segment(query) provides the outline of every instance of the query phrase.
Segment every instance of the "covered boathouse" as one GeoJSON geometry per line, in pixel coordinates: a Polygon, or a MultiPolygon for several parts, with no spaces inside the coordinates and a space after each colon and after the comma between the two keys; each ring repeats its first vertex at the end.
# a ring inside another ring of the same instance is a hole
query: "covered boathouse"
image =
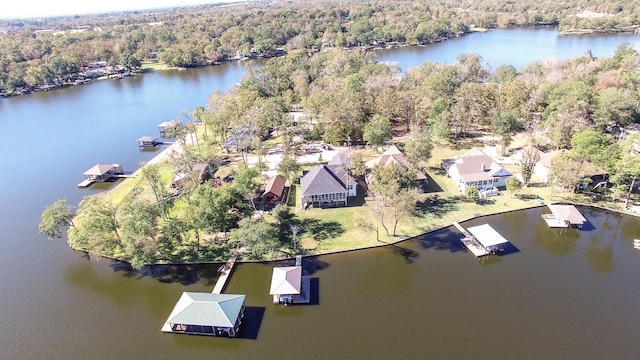
{"type": "Polygon", "coordinates": [[[565,228],[572,227],[581,229],[587,221],[586,219],[574,205],[547,204],[548,208],[551,210],[551,214],[543,214],[542,217],[549,227],[558,227],[565,228]]]}
{"type": "Polygon", "coordinates": [[[160,144],[157,137],[151,136],[145,136],[141,137],[137,140],[138,146],[142,148],[147,147],[154,147],[160,144]]]}
{"type": "Polygon", "coordinates": [[[182,127],[183,125],[181,121],[176,119],[174,119],[170,121],[163,122],[158,125],[158,129],[161,135],[161,136],[169,138],[170,137],[177,137],[178,133],[178,132],[182,127]]]}
{"type": "Polygon", "coordinates": [[[245,295],[229,294],[204,293],[200,292],[184,292],[170,314],[162,329],[163,332],[201,335],[235,337],[239,330],[245,309],[245,295]]]}
{"type": "Polygon", "coordinates": [[[502,254],[508,241],[488,224],[471,227],[467,229],[463,228],[459,223],[453,221],[453,225],[465,236],[460,240],[465,247],[476,257],[486,256],[492,254],[502,254]]]}
{"type": "Polygon", "coordinates": [[[471,227],[467,229],[478,241],[490,254],[499,254],[504,250],[504,246],[508,243],[508,240],[506,239],[492,227],[488,224],[484,224],[477,226],[471,227]]]}
{"type": "Polygon", "coordinates": [[[85,180],[77,185],[80,187],[86,187],[90,185],[95,182],[104,182],[115,181],[119,176],[124,174],[123,168],[121,164],[98,164],[83,173],[85,180]]]}
{"type": "Polygon", "coordinates": [[[274,267],[270,289],[270,295],[272,295],[274,304],[286,304],[310,303],[310,276],[302,276],[302,266],[290,266],[288,267],[274,267]]]}

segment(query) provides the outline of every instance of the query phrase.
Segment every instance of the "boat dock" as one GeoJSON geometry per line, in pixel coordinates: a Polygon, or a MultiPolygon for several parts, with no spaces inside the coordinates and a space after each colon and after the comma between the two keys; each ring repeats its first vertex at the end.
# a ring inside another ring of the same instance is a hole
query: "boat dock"
{"type": "Polygon", "coordinates": [[[484,256],[489,255],[489,251],[481,245],[473,235],[472,235],[457,222],[453,222],[453,224],[464,236],[460,240],[465,247],[476,257],[480,257],[484,256]]]}
{"type": "Polygon", "coordinates": [[[547,206],[551,212],[551,214],[542,214],[542,218],[550,228],[567,228],[571,227],[581,229],[582,227],[587,221],[575,206],[571,205],[553,204],[547,204],[547,206]]]}
{"type": "Polygon", "coordinates": [[[465,247],[476,257],[486,256],[492,254],[500,254],[504,249],[504,245],[508,243],[508,240],[503,237],[494,229],[489,224],[485,224],[465,229],[457,222],[453,222],[453,224],[464,236],[464,238],[459,239],[465,247]]]}
{"type": "Polygon", "coordinates": [[[213,294],[220,294],[223,290],[226,285],[227,281],[229,278],[234,266],[236,261],[236,257],[232,257],[234,258],[229,259],[225,265],[221,266],[220,272],[220,276],[217,281],[212,291],[213,294]]]}
{"type": "MultiPolygon", "coordinates": [[[[80,188],[86,188],[90,186],[96,182],[98,182],[90,179],[85,179],[77,185],[80,188]]],[[[135,178],[135,175],[131,174],[119,174],[112,177],[112,180],[116,178],[135,178]]]]}

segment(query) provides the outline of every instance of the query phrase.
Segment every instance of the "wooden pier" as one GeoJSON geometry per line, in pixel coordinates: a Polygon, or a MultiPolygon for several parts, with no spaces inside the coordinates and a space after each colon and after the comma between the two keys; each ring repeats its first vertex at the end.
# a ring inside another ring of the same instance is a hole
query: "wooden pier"
{"type": "Polygon", "coordinates": [[[462,243],[469,251],[472,254],[476,257],[480,257],[485,256],[491,254],[486,248],[482,246],[478,240],[465,229],[457,222],[453,222],[453,225],[465,236],[459,240],[462,242],[462,243]]]}
{"type": "Polygon", "coordinates": [[[220,276],[217,281],[212,291],[213,294],[220,294],[223,290],[226,285],[227,281],[229,278],[234,266],[236,261],[236,257],[232,257],[234,258],[229,259],[225,265],[224,264],[220,271],[220,276]]]}

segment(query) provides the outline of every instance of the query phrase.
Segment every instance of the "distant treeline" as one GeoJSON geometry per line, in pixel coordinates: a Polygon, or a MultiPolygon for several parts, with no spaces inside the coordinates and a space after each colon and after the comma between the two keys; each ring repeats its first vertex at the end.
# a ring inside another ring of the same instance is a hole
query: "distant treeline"
{"type": "Polygon", "coordinates": [[[317,50],[328,47],[383,46],[391,44],[421,44],[439,41],[470,31],[473,27],[488,28],[545,25],[558,25],[563,32],[590,29],[598,31],[633,30],[640,22],[639,1],[613,2],[603,1],[596,5],[584,0],[571,0],[559,2],[492,0],[480,2],[468,0],[422,1],[405,1],[377,0],[365,2],[349,2],[333,0],[311,1],[260,1],[222,6],[214,5],[151,11],[143,11],[64,17],[0,21],[0,90],[10,93],[18,89],[63,83],[80,72],[92,61],[102,61],[134,70],[140,67],[143,61],[151,60],[179,67],[189,67],[207,65],[232,58],[270,56],[297,49],[317,50]]]}

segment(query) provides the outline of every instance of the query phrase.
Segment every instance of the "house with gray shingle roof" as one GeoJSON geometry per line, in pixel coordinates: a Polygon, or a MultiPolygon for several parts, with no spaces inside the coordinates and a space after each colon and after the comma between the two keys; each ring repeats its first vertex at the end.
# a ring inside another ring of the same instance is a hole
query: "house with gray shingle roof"
{"type": "Polygon", "coordinates": [[[474,185],[480,190],[489,190],[495,188],[506,188],[506,181],[512,174],[479,149],[474,148],[454,160],[443,160],[443,167],[461,192],[466,193],[468,188],[474,185]]]}
{"type": "Polygon", "coordinates": [[[356,195],[357,182],[348,172],[346,166],[342,165],[337,165],[335,161],[333,165],[318,165],[313,169],[304,174],[300,180],[301,186],[301,198],[304,209],[308,206],[321,207],[347,206],[348,198],[356,195]]]}

